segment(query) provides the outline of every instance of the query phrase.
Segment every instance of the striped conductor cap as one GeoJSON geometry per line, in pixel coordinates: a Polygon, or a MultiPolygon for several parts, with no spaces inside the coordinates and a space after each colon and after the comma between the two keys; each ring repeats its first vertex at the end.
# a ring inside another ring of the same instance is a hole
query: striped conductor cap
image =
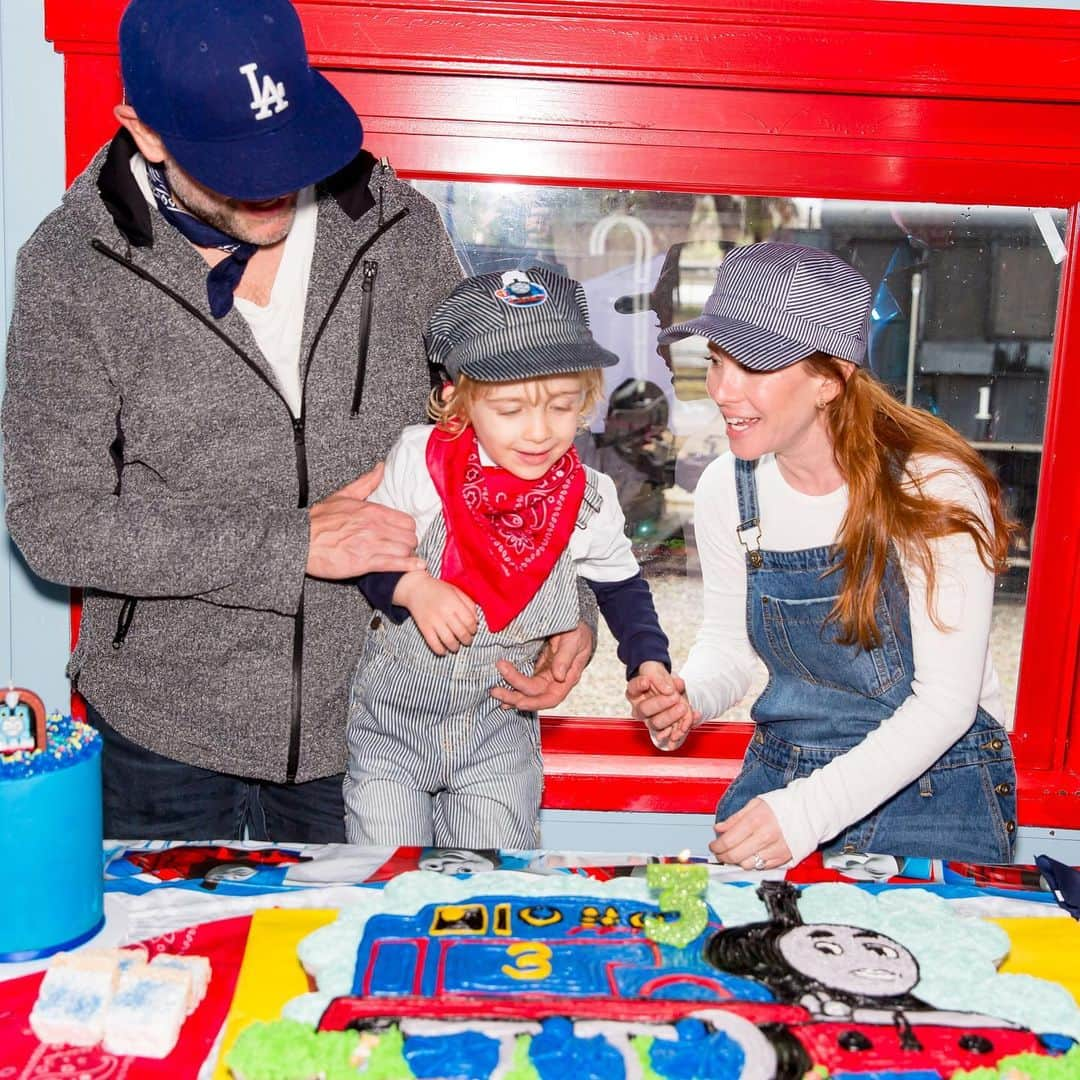
{"type": "Polygon", "coordinates": [[[763,242],[734,249],[725,256],[717,274],[715,285],[700,317],[662,330],[658,340],[661,345],[689,336],[703,336],[751,370],[768,371],[784,368],[819,351],[863,365],[866,359],[872,291],[864,276],[831,252],[793,243],[763,242]]]}
{"type": "Polygon", "coordinates": [[[597,344],[590,331],[584,290],[578,281],[544,267],[533,266],[528,269],[489,273],[464,279],[435,309],[425,337],[429,361],[445,368],[455,381],[461,373],[481,382],[515,381],[616,365],[619,357],[597,344]]]}

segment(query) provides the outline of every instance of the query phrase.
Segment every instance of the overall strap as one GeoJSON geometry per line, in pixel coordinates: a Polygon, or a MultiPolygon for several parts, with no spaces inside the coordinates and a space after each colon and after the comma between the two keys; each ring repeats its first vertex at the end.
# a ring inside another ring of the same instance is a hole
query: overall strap
{"type": "Polygon", "coordinates": [[[755,475],[757,460],[749,461],[735,458],[735,478],[740,522],[736,529],[738,539],[746,550],[749,566],[753,569],[761,568],[763,561],[760,546],[761,537],[760,522],[755,475]]]}
{"type": "Polygon", "coordinates": [[[590,467],[585,466],[586,485],[575,524],[576,528],[584,530],[593,516],[599,512],[603,505],[603,497],[599,490],[596,475],[590,467]]]}

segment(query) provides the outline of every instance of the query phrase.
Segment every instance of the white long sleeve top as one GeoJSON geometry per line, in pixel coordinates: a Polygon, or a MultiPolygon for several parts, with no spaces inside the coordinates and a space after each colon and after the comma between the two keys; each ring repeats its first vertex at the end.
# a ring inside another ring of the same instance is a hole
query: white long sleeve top
{"type": "MultiPolygon", "coordinates": [[[[928,612],[925,579],[918,567],[899,555],[909,594],[914,670],[911,694],[894,713],[858,744],[820,769],[762,797],[774,812],[795,862],[858,820],[927,770],[973,724],[978,704],[997,719],[1002,718],[1002,696],[988,645],[995,583],[968,534],[958,534],[930,543],[937,573],[934,610],[945,631],[936,627],[928,612]]],[[[735,534],[739,520],[733,456],[729,452],[709,465],[702,476],[695,493],[695,529],[703,576],[704,620],[683,670],[690,702],[706,719],[719,717],[747,693],[757,657],[747,634],[745,551],[735,534]]],[[[820,497],[803,494],[788,485],[771,453],[760,460],[756,471],[762,550],[791,551],[834,544],[847,504],[847,486],[820,497]]],[[[909,475],[919,471],[926,492],[970,508],[989,524],[990,514],[985,491],[975,478],[952,463],[926,457],[909,466],[909,475]]]]}

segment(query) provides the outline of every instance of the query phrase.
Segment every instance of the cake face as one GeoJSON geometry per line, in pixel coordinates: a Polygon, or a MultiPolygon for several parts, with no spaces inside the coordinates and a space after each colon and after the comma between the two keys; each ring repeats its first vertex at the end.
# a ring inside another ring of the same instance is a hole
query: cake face
{"type": "Polygon", "coordinates": [[[853,927],[819,924],[798,926],[784,934],[778,941],[779,951],[791,968],[824,987],[860,996],[871,1001],[881,997],[903,994],[911,990],[918,980],[918,966],[909,950],[881,934],[853,927]]]}
{"type": "MultiPolygon", "coordinates": [[[[356,1036],[349,1056],[358,1075],[534,1078],[643,1076],[799,1080],[812,1071],[833,1078],[952,1077],[974,1069],[1011,1068],[1024,1054],[1046,1066],[1079,1069],[1080,1012],[1068,992],[1054,984],[995,972],[1008,947],[1008,936],[993,924],[958,916],[944,900],[920,889],[884,890],[879,897],[846,884],[796,887],[775,881],[761,887],[708,884],[706,929],[683,947],[651,939],[647,928],[678,916],[662,911],[643,881],[480,873],[470,881],[422,874],[404,874],[301,943],[300,956],[320,991],[290,1003],[288,1016],[339,1036],[356,1036]]],[[[257,1042],[265,1033],[237,1043],[237,1073],[259,1080],[257,1042]]]]}

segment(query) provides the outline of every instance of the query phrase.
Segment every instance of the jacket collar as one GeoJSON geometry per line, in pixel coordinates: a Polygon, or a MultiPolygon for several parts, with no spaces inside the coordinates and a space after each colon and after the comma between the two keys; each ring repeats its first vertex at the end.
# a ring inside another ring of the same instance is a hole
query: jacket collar
{"type": "MultiPolygon", "coordinates": [[[[130,162],[137,149],[130,133],[122,127],[110,142],[97,182],[98,192],[118,229],[132,247],[149,247],[153,245],[153,228],[151,211],[131,171],[130,162]]],[[[334,199],[351,220],[356,221],[376,205],[371,190],[371,180],[377,159],[367,151],[362,149],[352,162],[320,184],[334,199]]]]}
{"type": "Polygon", "coordinates": [[[126,128],[121,128],[110,143],[97,181],[98,191],[117,228],[132,247],[150,247],[154,241],[150,209],[131,171],[130,162],[136,151],[134,140],[126,128]]]}

